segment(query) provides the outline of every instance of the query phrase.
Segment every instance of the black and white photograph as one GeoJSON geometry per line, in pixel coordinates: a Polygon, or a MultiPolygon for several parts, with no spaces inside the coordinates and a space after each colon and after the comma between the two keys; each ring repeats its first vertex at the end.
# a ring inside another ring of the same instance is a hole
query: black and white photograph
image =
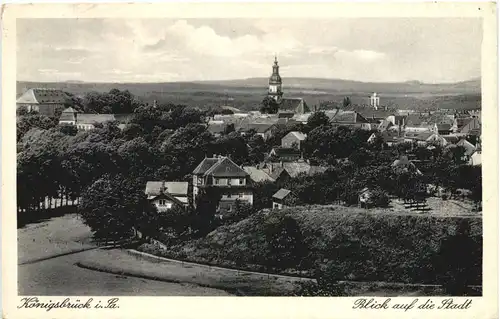
{"type": "MultiPolygon", "coordinates": [[[[242,17],[66,18],[16,18],[16,175],[17,225],[17,291],[20,296],[175,296],[388,297],[483,297],[483,196],[482,151],[492,144],[483,144],[482,122],[496,123],[496,118],[482,118],[482,67],[483,19],[479,17],[363,17],[242,17]]],[[[447,307],[456,307],[452,298],[447,307]]]]}

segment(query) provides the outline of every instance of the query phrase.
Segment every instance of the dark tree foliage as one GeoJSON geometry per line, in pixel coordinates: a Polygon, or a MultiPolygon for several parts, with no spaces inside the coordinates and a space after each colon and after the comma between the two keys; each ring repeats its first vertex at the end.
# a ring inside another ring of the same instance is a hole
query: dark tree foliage
{"type": "Polygon", "coordinates": [[[98,179],[89,187],[83,191],[79,207],[79,211],[86,224],[93,230],[96,238],[107,240],[112,240],[125,239],[137,234],[138,230],[146,236],[154,236],[155,232],[154,227],[149,227],[156,222],[152,219],[156,214],[155,209],[147,199],[142,189],[141,185],[136,185],[137,181],[129,180],[122,176],[116,176],[104,175],[98,179]]]}
{"type": "Polygon", "coordinates": [[[216,215],[218,208],[218,204],[221,198],[220,192],[217,188],[211,187],[202,189],[198,195],[195,201],[195,207],[191,213],[190,224],[193,231],[196,236],[204,236],[218,226],[218,220],[216,219],[216,215]]]}
{"type": "Polygon", "coordinates": [[[121,91],[117,89],[113,89],[107,93],[91,92],[85,95],[82,102],[84,113],[89,113],[108,114],[133,113],[134,111],[140,104],[128,90],[121,91]]]}
{"type": "Polygon", "coordinates": [[[71,136],[75,136],[78,132],[78,130],[76,126],[72,125],[67,125],[68,124],[64,125],[59,125],[59,131],[64,134],[67,135],[71,136]]]}
{"type": "Polygon", "coordinates": [[[265,227],[265,235],[269,250],[268,267],[275,270],[280,270],[290,268],[297,268],[300,264],[302,260],[307,254],[307,247],[304,242],[302,232],[296,221],[291,217],[286,215],[284,216],[279,216],[277,220],[270,220],[265,227]]]}
{"type": "Polygon", "coordinates": [[[274,114],[278,113],[279,107],[279,106],[275,99],[274,99],[270,97],[265,97],[261,103],[261,105],[260,112],[266,114],[274,114]]]}
{"type": "Polygon", "coordinates": [[[318,111],[309,116],[307,123],[304,127],[305,133],[307,133],[321,126],[325,126],[329,125],[330,121],[330,119],[326,116],[324,112],[320,111],[318,111]]]}
{"type": "Polygon", "coordinates": [[[43,115],[28,113],[27,115],[23,115],[18,118],[16,131],[17,135],[17,141],[19,141],[27,132],[33,128],[38,128],[47,130],[56,126],[58,124],[55,120],[43,115]]]}

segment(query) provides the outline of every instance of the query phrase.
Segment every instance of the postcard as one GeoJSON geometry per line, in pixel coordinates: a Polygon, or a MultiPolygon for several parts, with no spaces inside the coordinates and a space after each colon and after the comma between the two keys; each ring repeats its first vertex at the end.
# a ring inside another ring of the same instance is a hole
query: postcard
{"type": "Polygon", "coordinates": [[[498,318],[498,195],[497,41],[495,3],[176,3],[140,4],[44,4],[4,5],[2,13],[2,292],[5,318],[86,318],[93,315],[108,318],[360,318],[498,318]]]}

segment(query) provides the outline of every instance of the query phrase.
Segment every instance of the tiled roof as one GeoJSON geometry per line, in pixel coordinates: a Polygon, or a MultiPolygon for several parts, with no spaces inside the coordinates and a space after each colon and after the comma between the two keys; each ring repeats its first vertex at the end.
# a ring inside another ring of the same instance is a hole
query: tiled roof
{"type": "Polygon", "coordinates": [[[438,131],[447,131],[451,130],[452,125],[447,123],[440,123],[438,124],[437,125],[438,131]]]}
{"type": "Polygon", "coordinates": [[[338,111],[334,116],[332,120],[332,122],[337,123],[353,123],[351,124],[358,123],[368,123],[368,121],[361,115],[358,112],[354,111],[338,111]]]}
{"type": "Polygon", "coordinates": [[[298,114],[302,114],[310,112],[310,110],[306,102],[301,98],[283,98],[280,104],[279,105],[279,110],[288,110],[293,111],[293,112],[298,114]]]}
{"type": "Polygon", "coordinates": [[[149,196],[154,196],[160,194],[161,187],[164,182],[165,191],[175,196],[188,196],[188,182],[172,182],[152,181],[148,181],[146,184],[146,188],[145,193],[149,196]]]}
{"type": "Polygon", "coordinates": [[[475,152],[476,148],[476,147],[465,139],[461,139],[456,145],[457,146],[461,146],[465,148],[465,154],[469,156],[471,155],[475,152]]]}
{"type": "Polygon", "coordinates": [[[275,124],[259,123],[250,123],[245,126],[241,128],[245,131],[255,130],[257,134],[258,133],[264,133],[271,129],[274,125],[275,124]]]}
{"type": "Polygon", "coordinates": [[[459,138],[455,135],[442,135],[443,138],[449,143],[454,144],[458,142],[459,140],[459,138]]]}
{"type": "Polygon", "coordinates": [[[279,190],[271,197],[282,200],[283,199],[288,196],[291,192],[290,190],[284,189],[283,188],[279,190]]]}
{"type": "Polygon", "coordinates": [[[18,98],[16,103],[35,104],[63,104],[68,101],[69,97],[66,93],[61,90],[53,89],[36,88],[32,88],[25,92],[22,96],[18,98]]]}
{"type": "Polygon", "coordinates": [[[115,121],[115,119],[114,114],[94,114],[80,113],[82,114],[77,114],[77,124],[89,124],[102,123],[110,121],[115,121]]]}
{"type": "Polygon", "coordinates": [[[269,181],[273,181],[275,180],[264,171],[263,170],[253,166],[245,166],[244,165],[243,170],[249,174],[251,179],[255,182],[269,181]]]}
{"type": "Polygon", "coordinates": [[[285,137],[289,135],[293,135],[296,138],[301,141],[305,140],[307,136],[303,133],[298,131],[292,131],[288,133],[285,137]]]}
{"type": "Polygon", "coordinates": [[[205,173],[204,175],[222,177],[245,177],[249,174],[227,157],[222,157],[217,159],[217,162],[210,167],[205,173]]]}
{"type": "Polygon", "coordinates": [[[205,174],[207,170],[211,168],[213,165],[217,163],[219,159],[217,158],[205,158],[195,169],[193,172],[193,174],[197,175],[201,174],[205,174]]]}
{"type": "Polygon", "coordinates": [[[418,114],[409,114],[407,117],[405,122],[406,126],[415,127],[419,127],[427,123],[427,119],[418,114]]]}
{"type": "Polygon", "coordinates": [[[386,130],[393,125],[392,122],[391,122],[387,120],[382,120],[382,121],[379,125],[377,129],[380,131],[384,131],[386,130]]]}
{"type": "Polygon", "coordinates": [[[385,119],[389,116],[394,114],[394,112],[388,110],[384,110],[382,109],[376,110],[371,108],[367,108],[365,109],[361,109],[358,111],[362,116],[368,120],[371,118],[380,119],[385,119]]]}

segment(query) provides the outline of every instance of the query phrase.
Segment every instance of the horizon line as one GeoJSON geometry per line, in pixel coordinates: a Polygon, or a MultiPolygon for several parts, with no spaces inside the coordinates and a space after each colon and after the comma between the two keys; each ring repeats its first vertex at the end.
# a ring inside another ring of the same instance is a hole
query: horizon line
{"type": "MultiPolygon", "coordinates": [[[[193,80],[171,81],[99,81],[69,80],[56,81],[56,80],[49,81],[37,80],[16,80],[16,83],[21,82],[55,83],[71,83],[78,84],[76,83],[87,84],[156,84],[163,83],[167,84],[180,83],[204,83],[217,82],[240,81],[256,79],[266,79],[269,77],[250,77],[248,78],[218,79],[219,80],[193,80]]],[[[413,82],[423,85],[446,85],[474,81],[481,81],[482,77],[473,77],[468,79],[448,82],[426,82],[418,80],[390,81],[367,81],[347,79],[337,78],[307,77],[294,77],[292,76],[287,79],[307,79],[324,80],[339,81],[363,83],[388,84],[401,84],[413,82]]]]}

